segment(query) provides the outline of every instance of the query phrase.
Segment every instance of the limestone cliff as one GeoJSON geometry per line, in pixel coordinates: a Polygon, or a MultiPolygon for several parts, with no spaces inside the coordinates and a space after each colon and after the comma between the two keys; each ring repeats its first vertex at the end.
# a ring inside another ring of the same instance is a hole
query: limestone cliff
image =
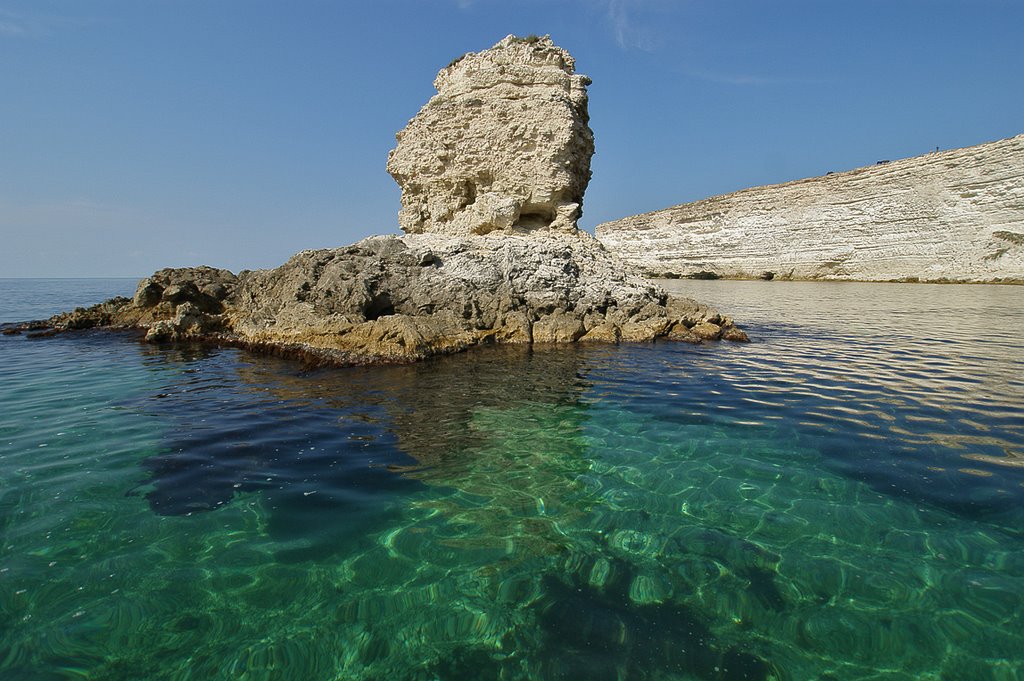
{"type": "Polygon", "coordinates": [[[779,277],[798,279],[1001,281],[1024,281],[1024,135],[1000,141],[879,164],[845,172],[737,192],[599,225],[596,234],[608,249],[653,275],[686,276],[703,271],[724,277],[751,278],[770,272],[779,277]]]}
{"type": "Polygon", "coordinates": [[[148,342],[202,340],[275,352],[299,353],[337,364],[410,361],[486,343],[544,343],[644,341],[663,338],[693,342],[748,339],[729,319],[690,299],[672,299],[576,227],[593,151],[593,137],[586,119],[586,79],[573,73],[573,58],[546,38],[521,39],[510,36],[489,50],[467,56],[440,72],[436,82],[439,92],[399,136],[399,145],[389,158],[389,169],[403,189],[400,222],[407,234],[370,237],[348,247],[299,252],[278,269],[233,273],[208,267],[160,270],[141,282],[133,299],[115,299],[89,309],[58,315],[42,325],[53,331],[101,326],[143,329],[148,342]]]}

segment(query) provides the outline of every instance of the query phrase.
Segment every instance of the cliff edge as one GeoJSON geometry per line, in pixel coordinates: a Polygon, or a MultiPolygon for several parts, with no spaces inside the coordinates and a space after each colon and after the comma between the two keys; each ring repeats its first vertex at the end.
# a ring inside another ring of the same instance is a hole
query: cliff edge
{"type": "Polygon", "coordinates": [[[783,184],[753,188],[598,225],[597,236],[609,250],[636,265],[651,276],[685,277],[704,272],[727,278],[769,277],[817,280],[1001,282],[1024,283],[1024,139],[1023,135],[999,141],[920,156],[783,184]]]}

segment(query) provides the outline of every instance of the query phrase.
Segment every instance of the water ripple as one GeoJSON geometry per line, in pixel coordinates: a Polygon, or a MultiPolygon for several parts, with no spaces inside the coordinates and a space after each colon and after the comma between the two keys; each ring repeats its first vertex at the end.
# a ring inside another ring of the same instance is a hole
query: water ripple
{"type": "Polygon", "coordinates": [[[1024,321],[1012,288],[788,284],[783,282],[674,282],[746,322],[754,344],[698,347],[670,344],[549,349],[494,348],[410,366],[317,371],[232,350],[145,346],[123,337],[89,333],[42,340],[0,338],[0,640],[0,676],[18,678],[476,679],[1014,679],[1024,670],[1024,465],[1024,360],[1018,340],[1024,321]]]}

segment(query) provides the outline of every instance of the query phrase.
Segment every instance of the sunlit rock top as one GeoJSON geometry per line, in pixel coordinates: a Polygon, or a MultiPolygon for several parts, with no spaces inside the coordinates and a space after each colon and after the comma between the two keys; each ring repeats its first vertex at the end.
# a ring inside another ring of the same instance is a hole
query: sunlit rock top
{"type": "Polygon", "coordinates": [[[594,151],[593,134],[588,124],[586,76],[574,74],[574,59],[547,37],[518,38],[510,35],[486,51],[467,54],[440,71],[434,82],[438,92],[397,136],[398,146],[390,153],[387,168],[403,190],[399,224],[406,233],[438,233],[452,235],[480,235],[492,232],[525,233],[540,231],[575,232],[590,174],[590,161],[594,151]]]}

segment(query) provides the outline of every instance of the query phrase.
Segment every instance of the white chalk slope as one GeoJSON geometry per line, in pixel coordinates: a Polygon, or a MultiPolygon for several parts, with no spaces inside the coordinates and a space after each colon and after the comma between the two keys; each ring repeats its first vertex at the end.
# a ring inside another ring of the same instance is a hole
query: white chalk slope
{"type": "Polygon", "coordinates": [[[890,162],[829,175],[745,190],[599,225],[596,234],[609,250],[636,264],[651,275],[669,274],[684,276],[705,270],[727,277],[757,277],[768,271],[780,278],[874,280],[917,278],[921,280],[988,281],[1024,280],[1024,134],[1009,139],[890,162]]]}

